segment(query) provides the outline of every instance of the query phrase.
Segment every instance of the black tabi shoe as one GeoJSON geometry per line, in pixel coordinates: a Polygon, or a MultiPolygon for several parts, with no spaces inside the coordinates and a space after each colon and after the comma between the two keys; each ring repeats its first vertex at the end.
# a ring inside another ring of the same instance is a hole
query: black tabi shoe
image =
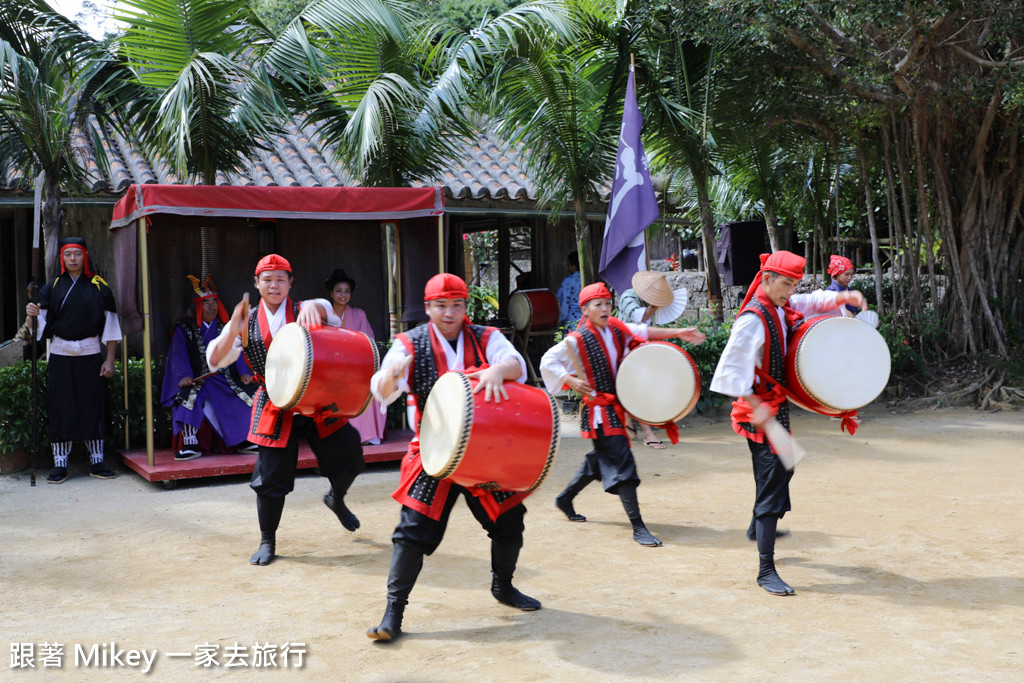
{"type": "Polygon", "coordinates": [[[403,619],[405,604],[395,604],[389,602],[381,622],[379,626],[369,629],[366,634],[369,638],[380,641],[390,641],[398,638],[402,633],[401,627],[403,619]]]}
{"type": "Polygon", "coordinates": [[[65,467],[56,467],[53,471],[47,478],[47,483],[52,484],[60,484],[68,479],[68,469],[65,467]]]}
{"type": "Polygon", "coordinates": [[[117,474],[110,469],[104,462],[98,462],[100,463],[93,464],[91,468],[90,474],[93,478],[102,479],[111,479],[116,478],[117,474]]]}
{"type": "Polygon", "coordinates": [[[197,450],[195,446],[186,446],[179,450],[175,456],[175,461],[189,461],[201,457],[201,451],[197,450]]]}
{"type": "Polygon", "coordinates": [[[583,515],[576,512],[572,502],[572,498],[564,498],[560,494],[555,500],[555,506],[566,515],[569,521],[576,522],[586,522],[587,518],[583,515]]]}
{"type": "Polygon", "coordinates": [[[757,579],[757,584],[761,586],[764,590],[773,595],[782,596],[795,595],[795,590],[779,577],[774,564],[773,556],[769,555],[760,554],[760,568],[757,579]]]}
{"type": "Polygon", "coordinates": [[[356,516],[345,506],[343,498],[336,496],[332,488],[329,492],[324,495],[323,501],[326,506],[333,511],[344,528],[353,532],[357,530],[360,526],[360,522],[356,516]]]}
{"type": "Polygon", "coordinates": [[[637,543],[645,547],[659,547],[663,545],[661,541],[656,537],[644,526],[634,526],[633,538],[637,543]]]}
{"type": "Polygon", "coordinates": [[[492,595],[497,601],[523,611],[534,611],[541,608],[541,602],[522,593],[512,585],[511,580],[503,580],[493,577],[491,591],[492,595]]]}
{"type": "Polygon", "coordinates": [[[262,535],[260,544],[256,552],[250,557],[250,565],[264,566],[269,564],[276,558],[276,539],[272,536],[268,537],[266,534],[262,535]]]}

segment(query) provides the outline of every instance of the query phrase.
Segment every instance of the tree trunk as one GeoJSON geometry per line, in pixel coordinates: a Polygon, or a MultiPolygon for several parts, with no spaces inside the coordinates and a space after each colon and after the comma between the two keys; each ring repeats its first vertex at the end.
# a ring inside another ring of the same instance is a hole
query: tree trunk
{"type": "Polygon", "coordinates": [[[593,259],[590,235],[590,228],[586,213],[585,202],[581,199],[576,199],[574,203],[574,211],[575,229],[581,276],[581,287],[596,282],[596,272],[593,259]]]}
{"type": "Polygon", "coordinates": [[[44,240],[45,256],[44,260],[46,281],[51,281],[61,272],[60,257],[58,247],[60,237],[61,219],[62,215],[61,190],[55,174],[47,173],[44,183],[41,210],[41,226],[44,240]]]}
{"type": "Polygon", "coordinates": [[[720,277],[717,268],[717,257],[714,218],[706,184],[706,178],[698,179],[695,174],[694,179],[697,190],[700,209],[705,262],[705,271],[708,295],[709,307],[715,320],[721,323],[724,319],[723,300],[720,277]]]}
{"type": "Polygon", "coordinates": [[[882,283],[881,260],[874,214],[874,209],[872,197],[870,180],[868,176],[864,147],[861,141],[858,141],[857,149],[864,186],[867,218],[872,249],[872,259],[874,267],[874,274],[877,308],[877,312],[880,316],[884,314],[884,302],[882,292],[882,283]]]}

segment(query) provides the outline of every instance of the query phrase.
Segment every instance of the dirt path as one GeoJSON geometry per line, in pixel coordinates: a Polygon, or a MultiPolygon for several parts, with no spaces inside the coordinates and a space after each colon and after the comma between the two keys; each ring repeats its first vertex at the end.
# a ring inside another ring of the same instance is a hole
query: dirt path
{"type": "Polygon", "coordinates": [[[29,487],[27,474],[0,478],[0,614],[3,645],[33,644],[36,669],[4,668],[4,680],[140,680],[143,667],[98,666],[95,659],[110,649],[157,651],[147,680],[361,680],[365,681],[534,680],[1020,680],[1024,674],[1024,421],[1019,413],[986,414],[964,409],[896,415],[879,406],[868,409],[866,422],[854,438],[840,432],[837,422],[798,412],[794,432],[810,453],[793,480],[794,511],[780,525],[793,533],[776,547],[780,573],[797,591],[796,598],[771,597],[756,586],[757,551],[744,537],[752,499],[749,454],[725,422],[694,416],[685,419],[681,443],[659,452],[638,446],[641,504],[650,529],[666,542],[659,550],[636,546],[618,500],[592,485],[576,501],[590,522],[572,525],[552,505],[589,443],[569,435],[548,482],[528,503],[526,542],[515,584],[544,603],[542,611],[523,614],[497,604],[489,595],[488,541],[462,503],[456,509],[444,544],[427,560],[406,615],[407,638],[382,647],[363,635],[382,616],[390,540],[399,507],[388,497],[398,478],[395,467],[374,468],[355,483],[349,501],[364,525],[355,535],[345,532],[319,501],[327,485],[316,476],[302,476],[288,501],[278,538],[279,560],[265,569],[247,565],[257,539],[254,498],[244,479],[186,484],[169,492],[125,470],[116,481],[91,480],[80,462],[64,485],[29,487]],[[301,643],[305,653],[302,671],[284,670],[281,652],[288,643],[301,643]],[[43,643],[63,643],[63,669],[43,668],[43,643]],[[205,643],[218,649],[219,666],[196,667],[193,658],[205,643]],[[253,667],[256,642],[277,653],[277,667],[253,667]],[[233,652],[249,666],[227,667],[233,652]],[[89,667],[81,658],[97,646],[89,667]]]}

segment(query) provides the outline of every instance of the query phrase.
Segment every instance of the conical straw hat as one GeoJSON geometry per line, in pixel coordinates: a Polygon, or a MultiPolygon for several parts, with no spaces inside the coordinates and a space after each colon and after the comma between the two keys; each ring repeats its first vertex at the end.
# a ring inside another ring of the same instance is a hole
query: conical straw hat
{"type": "Polygon", "coordinates": [[[663,307],[673,303],[674,299],[673,292],[665,277],[659,273],[651,271],[639,271],[633,275],[631,285],[640,298],[650,306],[663,307]]]}

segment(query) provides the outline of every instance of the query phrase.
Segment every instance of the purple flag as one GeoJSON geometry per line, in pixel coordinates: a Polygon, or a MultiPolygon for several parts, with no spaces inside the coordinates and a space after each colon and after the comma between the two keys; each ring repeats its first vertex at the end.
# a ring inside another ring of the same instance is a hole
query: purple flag
{"type": "Polygon", "coordinates": [[[628,80],[615,172],[604,233],[599,272],[619,294],[631,287],[631,279],[634,273],[646,269],[644,231],[660,214],[641,139],[642,120],[636,99],[633,68],[631,64],[628,80]]]}

